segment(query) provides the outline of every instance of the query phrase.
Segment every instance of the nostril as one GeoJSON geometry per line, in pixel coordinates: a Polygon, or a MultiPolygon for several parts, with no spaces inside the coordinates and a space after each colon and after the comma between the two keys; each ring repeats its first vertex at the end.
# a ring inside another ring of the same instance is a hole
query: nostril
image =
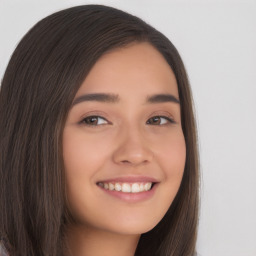
{"type": "Polygon", "coordinates": [[[126,163],[131,163],[127,160],[124,160],[121,162],[126,163]]]}

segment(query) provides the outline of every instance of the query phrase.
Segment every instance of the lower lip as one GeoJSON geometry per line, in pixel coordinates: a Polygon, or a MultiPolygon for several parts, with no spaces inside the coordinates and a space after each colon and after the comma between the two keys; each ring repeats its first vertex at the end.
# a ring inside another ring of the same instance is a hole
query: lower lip
{"type": "Polygon", "coordinates": [[[150,199],[154,195],[156,188],[158,184],[154,184],[154,186],[148,191],[141,192],[135,193],[125,193],[120,191],[110,190],[105,189],[99,186],[100,189],[109,195],[115,197],[124,201],[134,203],[144,201],[150,199]]]}

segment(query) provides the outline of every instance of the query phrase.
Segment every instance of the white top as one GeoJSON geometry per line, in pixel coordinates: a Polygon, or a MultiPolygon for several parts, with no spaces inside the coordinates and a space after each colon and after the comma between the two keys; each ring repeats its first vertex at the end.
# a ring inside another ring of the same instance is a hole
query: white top
{"type": "Polygon", "coordinates": [[[8,256],[8,255],[3,245],[0,243],[0,256],[8,256]]]}

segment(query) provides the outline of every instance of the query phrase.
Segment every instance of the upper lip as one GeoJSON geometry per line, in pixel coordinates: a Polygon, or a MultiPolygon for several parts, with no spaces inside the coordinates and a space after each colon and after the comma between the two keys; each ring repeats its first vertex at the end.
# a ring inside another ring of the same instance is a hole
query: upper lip
{"type": "Polygon", "coordinates": [[[102,180],[96,183],[103,182],[103,183],[114,182],[120,182],[124,183],[125,182],[129,183],[142,182],[150,182],[155,183],[159,182],[156,178],[147,176],[122,176],[118,177],[110,178],[102,180]]]}

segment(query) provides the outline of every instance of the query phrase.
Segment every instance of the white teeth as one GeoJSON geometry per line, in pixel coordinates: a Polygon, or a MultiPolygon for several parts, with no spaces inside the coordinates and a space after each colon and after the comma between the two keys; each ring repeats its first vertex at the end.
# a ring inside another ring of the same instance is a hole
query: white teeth
{"type": "Polygon", "coordinates": [[[113,190],[117,191],[121,191],[125,193],[137,193],[141,192],[148,191],[150,190],[152,186],[152,182],[142,183],[105,183],[102,182],[98,183],[99,186],[107,190],[109,190],[113,191],[113,190]]]}
{"type": "Polygon", "coordinates": [[[131,192],[131,186],[129,184],[125,183],[123,183],[122,188],[122,192],[126,192],[127,193],[131,192]]]}
{"type": "Polygon", "coordinates": [[[120,184],[118,183],[116,183],[115,186],[115,190],[117,191],[121,191],[122,188],[120,184]]]}
{"type": "Polygon", "coordinates": [[[145,190],[147,191],[151,189],[152,183],[146,183],[145,186],[145,190]]]}
{"type": "Polygon", "coordinates": [[[136,193],[140,192],[140,185],[138,183],[134,183],[133,185],[132,183],[132,193],[136,193]]]}
{"type": "Polygon", "coordinates": [[[115,188],[115,186],[111,183],[109,183],[109,190],[114,190],[115,188]]]}

